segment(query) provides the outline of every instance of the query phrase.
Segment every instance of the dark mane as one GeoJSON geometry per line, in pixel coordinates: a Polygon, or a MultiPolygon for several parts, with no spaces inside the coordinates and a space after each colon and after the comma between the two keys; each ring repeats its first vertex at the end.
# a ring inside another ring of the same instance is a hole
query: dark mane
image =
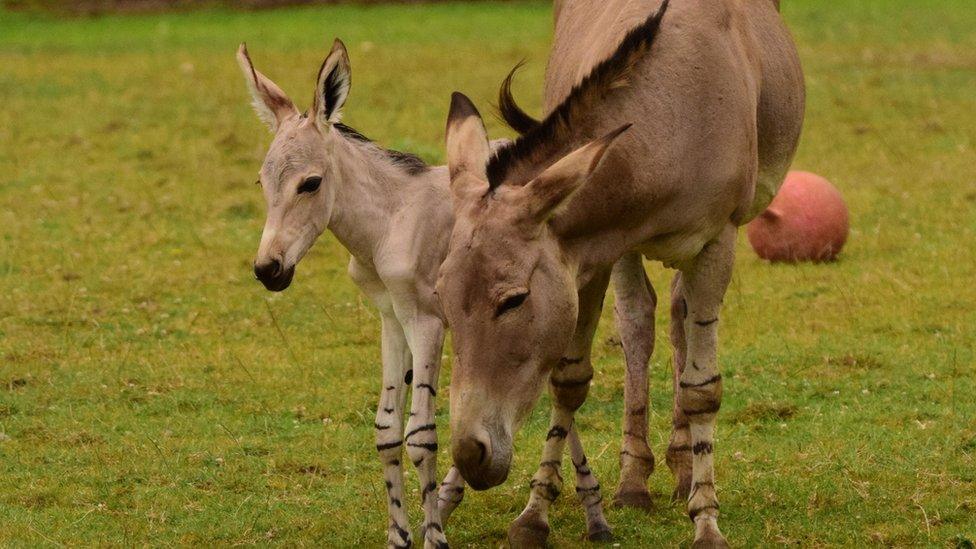
{"type": "Polygon", "coordinates": [[[597,105],[610,91],[627,85],[628,75],[634,66],[651,47],[658,33],[661,21],[668,7],[669,0],[664,0],[659,10],[650,16],[640,25],[628,32],[616,49],[609,57],[597,65],[541,123],[534,120],[515,104],[510,92],[511,80],[518,66],[511,72],[502,85],[499,97],[499,108],[504,119],[517,131],[524,134],[511,143],[497,150],[487,164],[486,169],[491,191],[505,183],[514,184],[523,183],[524,173],[531,170],[544,169],[573,137],[573,125],[583,113],[597,105]]]}
{"type": "Polygon", "coordinates": [[[342,123],[335,123],[334,126],[338,132],[348,139],[360,143],[367,144],[381,150],[386,157],[397,167],[402,169],[409,175],[418,175],[428,170],[429,166],[419,157],[413,154],[383,148],[361,133],[354,129],[342,123]]]}

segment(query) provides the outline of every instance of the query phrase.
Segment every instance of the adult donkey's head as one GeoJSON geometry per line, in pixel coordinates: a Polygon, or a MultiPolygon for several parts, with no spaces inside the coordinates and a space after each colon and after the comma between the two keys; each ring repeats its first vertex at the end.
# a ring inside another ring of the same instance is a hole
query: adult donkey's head
{"type": "MultiPolygon", "coordinates": [[[[555,162],[542,157],[521,172],[522,184],[495,185],[486,170],[490,152],[486,133],[479,112],[465,96],[455,93],[447,126],[447,152],[456,217],[448,255],[440,269],[437,290],[453,334],[456,362],[452,372],[451,392],[452,455],[464,478],[477,490],[497,485],[505,480],[511,463],[513,433],[536,401],[552,368],[562,356],[575,330],[578,305],[575,268],[550,228],[549,221],[592,173],[609,145],[627,126],[573,151],[555,155],[555,162]]],[[[517,144],[500,150],[497,155],[511,154],[517,144]]]]}
{"type": "Polygon", "coordinates": [[[282,291],[290,285],[296,265],[329,224],[335,199],[335,187],[331,182],[335,180],[336,170],[333,152],[337,132],[333,129],[339,122],[342,107],[350,90],[350,67],[347,52],[341,41],[336,40],[330,53],[321,66],[311,109],[302,115],[294,104],[276,84],[254,68],[244,44],[240,46],[237,57],[253,99],[253,105],[258,115],[275,134],[261,169],[259,179],[267,204],[267,217],[254,266],[255,275],[270,291],[282,291]]]}

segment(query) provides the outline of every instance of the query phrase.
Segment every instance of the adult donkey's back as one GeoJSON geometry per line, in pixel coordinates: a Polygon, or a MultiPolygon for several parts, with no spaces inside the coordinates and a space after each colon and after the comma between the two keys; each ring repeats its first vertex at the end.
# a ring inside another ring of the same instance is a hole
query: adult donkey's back
{"type": "Polygon", "coordinates": [[[437,290],[453,334],[457,360],[451,382],[452,450],[456,465],[471,486],[484,489],[503,482],[512,461],[512,436],[548,378],[554,396],[552,420],[530,504],[509,530],[512,545],[537,545],[545,541],[547,504],[558,481],[557,465],[576,410],[585,400],[592,375],[590,348],[613,262],[634,250],[680,271],[673,286],[672,342],[675,346],[675,428],[668,456],[695,527],[695,546],[727,546],[719,528],[712,456],[714,424],[723,393],[716,352],[719,309],[731,276],[736,230],[763,209],[775,194],[797,148],[804,108],[803,79],[795,49],[772,0],[675,0],[671,2],[632,0],[576,0],[556,3],[556,32],[546,80],[547,117],[539,123],[520,112],[507,117],[525,135],[491,155],[480,116],[467,98],[455,93],[448,123],[447,147],[456,216],[449,254],[442,266],[437,290]]]}

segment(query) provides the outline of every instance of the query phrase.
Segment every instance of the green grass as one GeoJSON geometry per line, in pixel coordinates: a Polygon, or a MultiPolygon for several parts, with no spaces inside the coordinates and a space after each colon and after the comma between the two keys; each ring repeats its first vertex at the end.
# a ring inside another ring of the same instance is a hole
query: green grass
{"type": "MultiPolygon", "coordinates": [[[[0,434],[0,545],[381,545],[385,537],[384,491],[370,427],[379,380],[378,319],[345,275],[346,252],[326,234],[300,266],[294,287],[280,296],[266,293],[248,271],[264,219],[262,197],[252,183],[269,138],[251,112],[233,56],[238,41],[247,40],[256,64],[303,104],[312,97],[312,78],[334,35],[350,45],[354,82],[345,121],[387,145],[441,161],[443,124],[450,91],[460,88],[486,107],[507,70],[522,57],[530,62],[515,91],[535,113],[552,23],[548,4],[538,3],[308,8],[254,13],[226,12],[57,20],[0,12],[0,434]]],[[[976,286],[976,13],[968,0],[840,0],[829,3],[789,0],[783,9],[800,45],[810,88],[807,124],[796,166],[827,175],[844,191],[852,211],[852,236],[840,263],[776,267],[759,262],[742,241],[735,280],[726,300],[721,357],[727,382],[717,449],[723,529],[734,544],[952,546],[976,539],[976,286]]],[[[516,461],[508,484],[486,493],[471,492],[447,528],[455,547],[497,545],[525,501],[547,415],[544,400],[517,439],[516,461]]],[[[597,378],[579,422],[592,462],[608,496],[617,481],[623,362],[608,313],[596,341],[597,378]]],[[[692,530],[681,505],[670,504],[671,478],[662,460],[650,483],[658,508],[649,516],[630,510],[607,510],[618,541],[625,547],[689,544],[692,530]]],[[[668,433],[671,391],[666,319],[662,316],[652,368],[652,447],[662,459],[668,433]]],[[[585,523],[569,488],[552,513],[554,546],[577,546],[585,523]]],[[[654,284],[666,302],[668,273],[653,267],[654,284]]],[[[446,428],[441,431],[442,473],[447,463],[446,428]]],[[[418,497],[415,474],[408,470],[408,491],[418,497]]],[[[445,397],[439,423],[446,427],[445,397]]]]}

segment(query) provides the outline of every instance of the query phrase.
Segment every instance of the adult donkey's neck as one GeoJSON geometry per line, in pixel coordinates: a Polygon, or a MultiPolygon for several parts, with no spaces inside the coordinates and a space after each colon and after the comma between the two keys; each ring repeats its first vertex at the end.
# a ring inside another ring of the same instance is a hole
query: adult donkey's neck
{"type": "Polygon", "coordinates": [[[350,128],[337,124],[333,130],[336,135],[334,152],[335,178],[335,200],[328,228],[348,251],[360,261],[371,264],[378,246],[387,238],[390,223],[402,209],[408,206],[414,196],[426,194],[436,186],[447,187],[447,174],[443,168],[426,166],[417,156],[384,149],[350,128]]]}

